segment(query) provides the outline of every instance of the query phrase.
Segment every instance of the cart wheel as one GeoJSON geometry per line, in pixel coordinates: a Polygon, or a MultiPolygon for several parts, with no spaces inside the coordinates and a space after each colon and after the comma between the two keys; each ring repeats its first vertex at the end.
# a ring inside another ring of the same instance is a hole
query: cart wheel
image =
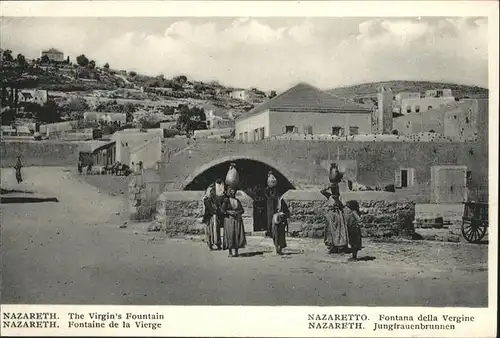
{"type": "Polygon", "coordinates": [[[485,223],[479,220],[464,220],[462,226],[462,233],[464,237],[468,242],[472,243],[476,243],[478,242],[485,236],[487,227],[485,223]]]}

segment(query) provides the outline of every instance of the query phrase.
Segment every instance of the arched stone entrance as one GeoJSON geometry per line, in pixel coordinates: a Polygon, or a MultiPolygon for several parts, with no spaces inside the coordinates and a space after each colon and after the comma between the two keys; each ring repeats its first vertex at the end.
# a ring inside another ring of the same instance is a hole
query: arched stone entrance
{"type": "Polygon", "coordinates": [[[198,168],[186,179],[182,185],[182,190],[190,190],[201,191],[205,189],[218,178],[224,180],[228,171],[230,163],[235,162],[240,179],[239,190],[244,193],[239,194],[245,207],[245,217],[246,229],[249,230],[249,226],[253,231],[261,231],[265,229],[266,209],[266,201],[264,196],[264,192],[267,182],[268,171],[272,171],[278,182],[277,188],[279,195],[297,187],[287,178],[291,176],[284,168],[280,168],[274,161],[264,158],[252,158],[231,156],[212,161],[198,168]]]}

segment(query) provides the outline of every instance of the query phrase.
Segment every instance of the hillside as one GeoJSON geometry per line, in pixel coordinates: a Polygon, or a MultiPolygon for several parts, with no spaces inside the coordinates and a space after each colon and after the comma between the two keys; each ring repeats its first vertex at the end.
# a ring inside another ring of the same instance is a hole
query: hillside
{"type": "Polygon", "coordinates": [[[1,61],[0,76],[2,88],[14,88],[23,89],[36,88],[50,91],[51,98],[60,106],[75,98],[83,98],[87,103],[82,105],[88,109],[96,109],[99,104],[111,101],[116,102],[122,100],[121,104],[128,103],[137,105],[149,111],[152,101],[157,106],[176,106],[180,103],[187,104],[191,106],[202,106],[210,104],[227,112],[231,110],[233,116],[237,116],[250,109],[255,105],[266,99],[265,94],[258,96],[256,102],[232,98],[227,94],[233,88],[227,88],[215,82],[204,83],[181,76],[171,79],[167,79],[162,76],[153,77],[140,74],[130,71],[112,69],[108,67],[88,66],[81,66],[77,64],[64,62],[44,64],[35,61],[21,65],[16,61],[1,61]]]}
{"type": "Polygon", "coordinates": [[[474,97],[488,95],[488,89],[475,86],[470,86],[447,83],[424,81],[387,81],[361,84],[352,86],[336,88],[328,91],[332,94],[340,97],[353,98],[357,97],[370,96],[378,92],[379,87],[383,86],[387,88],[391,88],[394,93],[406,91],[413,92],[425,92],[426,90],[448,88],[452,90],[454,96],[458,98],[469,97],[474,97]]]}

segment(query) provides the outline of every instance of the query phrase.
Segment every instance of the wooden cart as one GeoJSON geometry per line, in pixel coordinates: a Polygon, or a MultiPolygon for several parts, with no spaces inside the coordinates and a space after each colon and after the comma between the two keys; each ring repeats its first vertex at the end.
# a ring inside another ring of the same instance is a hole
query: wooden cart
{"type": "Polygon", "coordinates": [[[481,241],[485,235],[487,231],[488,225],[488,203],[472,202],[466,202],[464,205],[464,213],[462,219],[462,233],[464,237],[468,242],[473,243],[477,243],[481,241]]]}

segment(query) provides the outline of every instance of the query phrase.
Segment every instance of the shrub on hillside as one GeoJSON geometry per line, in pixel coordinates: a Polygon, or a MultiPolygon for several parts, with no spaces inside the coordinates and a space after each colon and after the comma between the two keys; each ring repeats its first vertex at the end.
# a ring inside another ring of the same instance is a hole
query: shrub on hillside
{"type": "Polygon", "coordinates": [[[88,66],[90,61],[89,62],[88,58],[83,54],[78,56],[77,57],[76,59],[79,66],[86,67],[88,66]]]}

